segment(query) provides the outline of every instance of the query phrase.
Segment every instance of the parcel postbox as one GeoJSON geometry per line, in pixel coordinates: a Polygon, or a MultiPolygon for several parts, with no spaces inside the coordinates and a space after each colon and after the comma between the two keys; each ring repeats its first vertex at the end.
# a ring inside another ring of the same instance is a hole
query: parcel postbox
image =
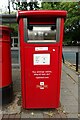
{"type": "Polygon", "coordinates": [[[65,18],[67,13],[66,11],[56,10],[34,10],[32,11],[18,11],[18,21],[19,25],[20,43],[20,48],[21,64],[21,68],[22,94],[22,104],[23,108],[28,108],[26,109],[35,108],[56,108],[59,106],[60,94],[60,83],[61,73],[62,53],[62,43],[63,39],[64,23],[65,18]]]}
{"type": "Polygon", "coordinates": [[[3,105],[11,102],[13,97],[13,93],[12,80],[11,65],[11,50],[10,46],[11,46],[10,40],[10,36],[11,30],[9,27],[5,26],[0,26],[0,104],[2,104],[3,105]]]}

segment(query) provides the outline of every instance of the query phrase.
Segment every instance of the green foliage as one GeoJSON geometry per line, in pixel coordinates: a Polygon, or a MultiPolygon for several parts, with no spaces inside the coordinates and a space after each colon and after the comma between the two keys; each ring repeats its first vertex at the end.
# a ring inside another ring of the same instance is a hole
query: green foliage
{"type": "MultiPolygon", "coordinates": [[[[36,2],[28,2],[30,3],[26,2],[15,2],[11,3],[13,4],[13,7],[15,3],[16,4],[16,10],[35,10],[39,9],[39,5],[37,0],[36,2]]],[[[15,9],[15,8],[14,8],[14,9],[15,9]]]]}
{"type": "Polygon", "coordinates": [[[16,5],[16,10],[19,10],[17,9],[22,10],[27,10],[28,5],[27,2],[22,2],[20,5],[20,2],[15,3],[16,5]]]}
{"type": "Polygon", "coordinates": [[[10,26],[13,30],[13,33],[12,31],[11,36],[18,36],[18,24],[16,23],[14,24],[10,24],[10,26]]]}
{"type": "Polygon", "coordinates": [[[45,9],[52,10],[66,10],[68,12],[66,21],[65,25],[68,26],[71,24],[71,25],[75,22],[80,19],[80,12],[78,8],[78,2],[53,2],[55,3],[49,2],[43,2],[42,5],[42,9],[43,9],[47,10],[45,9]]]}
{"type": "Polygon", "coordinates": [[[46,9],[51,10],[66,10],[68,14],[67,13],[67,18],[65,22],[65,41],[67,41],[67,40],[71,42],[72,41],[80,41],[80,36],[79,38],[80,30],[80,11],[79,7],[80,3],[78,2],[52,2],[54,3],[50,2],[43,2],[42,4],[42,8],[40,9],[43,9],[48,10],[46,9]]]}
{"type": "Polygon", "coordinates": [[[52,10],[54,8],[50,5],[53,5],[53,3],[43,2],[42,1],[42,5],[41,9],[48,10],[52,10]]]}
{"type": "Polygon", "coordinates": [[[3,25],[9,26],[12,30],[11,36],[18,36],[18,24],[17,23],[13,23],[11,24],[5,24],[3,25]]]}

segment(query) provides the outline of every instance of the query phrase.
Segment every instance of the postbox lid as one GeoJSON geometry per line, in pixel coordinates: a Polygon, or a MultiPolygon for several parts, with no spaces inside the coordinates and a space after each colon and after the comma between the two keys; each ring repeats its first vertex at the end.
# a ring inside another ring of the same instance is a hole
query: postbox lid
{"type": "Polygon", "coordinates": [[[40,16],[44,16],[44,17],[48,16],[61,17],[66,17],[67,13],[67,11],[63,10],[34,10],[24,11],[20,11],[19,9],[18,13],[18,17],[25,17],[25,16],[29,17],[34,16],[34,17],[38,16],[36,17],[40,16]]]}
{"type": "Polygon", "coordinates": [[[56,18],[60,17],[61,19],[61,17],[65,19],[67,14],[67,11],[63,10],[30,10],[28,11],[18,11],[17,21],[19,21],[20,18],[28,18],[29,23],[36,24],[42,24],[40,23],[45,24],[43,23],[47,24],[45,23],[52,23],[50,24],[55,23],[56,18]]]}
{"type": "Polygon", "coordinates": [[[67,11],[63,10],[31,10],[27,11],[18,11],[18,19],[21,17],[66,17],[67,13],[67,11]]]}

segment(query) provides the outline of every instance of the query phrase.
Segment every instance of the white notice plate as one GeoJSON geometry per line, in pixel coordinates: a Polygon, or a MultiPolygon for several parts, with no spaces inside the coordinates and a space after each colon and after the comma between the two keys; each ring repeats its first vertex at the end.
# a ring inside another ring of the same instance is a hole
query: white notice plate
{"type": "Polygon", "coordinates": [[[33,64],[36,65],[50,65],[50,54],[33,54],[33,64]]]}
{"type": "Polygon", "coordinates": [[[43,51],[48,50],[48,47],[35,47],[35,51],[43,51]]]}

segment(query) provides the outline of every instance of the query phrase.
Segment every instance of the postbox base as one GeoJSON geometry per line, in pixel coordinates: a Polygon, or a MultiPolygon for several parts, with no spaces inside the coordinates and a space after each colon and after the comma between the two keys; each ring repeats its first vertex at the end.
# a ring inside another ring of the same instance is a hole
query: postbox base
{"type": "Polygon", "coordinates": [[[2,99],[0,99],[0,105],[5,105],[11,102],[12,102],[13,98],[13,84],[11,83],[10,85],[2,88],[0,88],[0,94],[2,97],[2,99]]]}

